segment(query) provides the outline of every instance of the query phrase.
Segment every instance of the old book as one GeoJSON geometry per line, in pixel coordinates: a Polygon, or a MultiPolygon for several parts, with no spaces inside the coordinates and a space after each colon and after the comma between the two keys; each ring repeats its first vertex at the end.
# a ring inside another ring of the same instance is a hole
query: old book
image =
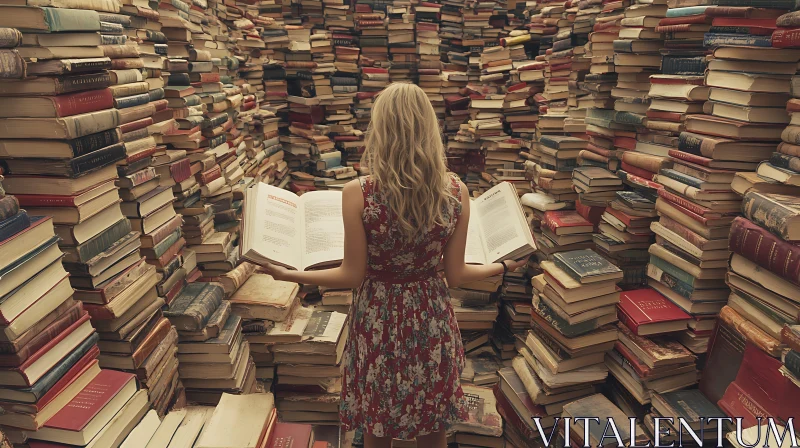
{"type": "Polygon", "coordinates": [[[0,402],[6,412],[0,418],[0,424],[11,426],[31,431],[35,431],[42,427],[50,418],[67,404],[91,382],[101,371],[97,362],[92,358],[87,366],[82,363],[76,364],[77,371],[68,370],[60,381],[33,406],[18,404],[10,402],[0,402]]]}
{"type": "Polygon", "coordinates": [[[303,447],[309,445],[312,437],[312,425],[308,424],[289,423],[283,422],[278,422],[275,426],[270,443],[269,447],[278,446],[292,446],[294,445],[303,447]]]}
{"type": "Polygon", "coordinates": [[[255,319],[263,319],[275,321],[281,321],[285,320],[295,303],[299,288],[298,284],[290,282],[277,281],[267,274],[255,273],[229,298],[233,311],[244,318],[255,319]]]}
{"type": "Polygon", "coordinates": [[[575,211],[571,210],[565,211],[558,210],[556,211],[549,211],[545,212],[542,224],[555,235],[566,235],[587,233],[591,233],[594,229],[593,224],[588,221],[575,211]]]}
{"type": "Polygon", "coordinates": [[[620,320],[635,334],[639,336],[652,335],[685,330],[691,317],[656,291],[652,289],[638,289],[620,292],[620,301],[618,305],[620,320]]]}
{"type": "Polygon", "coordinates": [[[310,320],[313,313],[311,309],[298,305],[293,308],[288,318],[281,322],[277,322],[265,335],[256,335],[248,336],[248,340],[252,343],[260,343],[281,342],[286,343],[302,341],[303,337],[304,331],[310,320]]]}
{"type": "Polygon", "coordinates": [[[633,334],[626,326],[620,323],[617,327],[619,331],[619,340],[640,359],[651,368],[690,362],[695,359],[694,355],[679,343],[666,338],[647,338],[633,334]]]}
{"type": "MultiPolygon", "coordinates": [[[[628,417],[606,397],[600,394],[596,394],[564,405],[562,417],[567,418],[573,418],[585,415],[596,415],[600,416],[600,423],[592,426],[589,420],[584,421],[588,428],[576,420],[574,428],[577,434],[589,434],[589,440],[584,441],[584,443],[594,445],[598,444],[603,439],[604,431],[607,425],[609,419],[613,419],[615,423],[628,421],[628,417]]],[[[633,440],[636,443],[647,440],[646,434],[641,426],[637,424],[635,428],[635,433],[631,435],[631,429],[630,425],[622,425],[616,424],[622,441],[629,441],[633,440]]]]}
{"type": "Polygon", "coordinates": [[[78,9],[65,9],[44,7],[22,6],[10,6],[2,5],[0,9],[0,17],[4,18],[0,22],[0,26],[16,28],[27,30],[38,30],[48,32],[81,31],[100,31],[100,25],[98,11],[78,9]]]}
{"type": "Polygon", "coordinates": [[[131,397],[133,397],[137,389],[134,376],[127,373],[108,370],[104,370],[99,374],[68,404],[48,421],[37,433],[36,437],[40,440],[85,446],[109,423],[117,412],[121,410],[131,397]]]}
{"type": "Polygon", "coordinates": [[[199,331],[204,328],[211,315],[215,311],[222,301],[224,293],[220,285],[209,283],[193,283],[186,286],[180,295],[171,302],[169,308],[164,313],[176,327],[180,331],[199,331]]]}
{"type": "Polygon", "coordinates": [[[553,255],[553,262],[563,271],[582,284],[586,284],[622,278],[623,274],[621,270],[590,249],[581,250],[557,253],[553,255]]]}
{"type": "Polygon", "coordinates": [[[730,250],[756,263],[760,266],[795,284],[800,284],[800,265],[794,262],[797,258],[797,247],[772,234],[764,229],[742,217],[738,217],[734,220],[730,230],[729,243],[730,250]]]}
{"type": "Polygon", "coordinates": [[[4,181],[4,186],[8,194],[26,194],[33,195],[42,194],[46,195],[71,196],[82,193],[90,188],[113,179],[117,177],[116,166],[110,165],[74,179],[55,177],[27,175],[7,176],[4,181]]]}
{"type": "Polygon", "coordinates": [[[474,409],[474,411],[467,420],[457,423],[454,427],[454,431],[496,437],[502,436],[502,420],[497,412],[496,401],[491,389],[487,388],[469,385],[464,385],[463,389],[468,401],[474,409]]]}
{"type": "Polygon", "coordinates": [[[147,443],[145,448],[167,448],[171,440],[182,423],[187,414],[187,409],[177,409],[168,413],[163,419],[155,432],[147,443]]]}
{"type": "Polygon", "coordinates": [[[133,429],[127,436],[120,446],[120,448],[143,448],[156,432],[161,422],[155,409],[151,409],[133,429]]]}
{"type": "Polygon", "coordinates": [[[261,394],[239,395],[223,394],[218,405],[209,419],[195,444],[199,448],[224,448],[232,445],[244,448],[256,448],[260,446],[265,436],[268,421],[274,406],[274,399],[271,393],[261,394]],[[233,434],[224,429],[235,426],[242,429],[233,434]]]}
{"type": "MultiPolygon", "coordinates": [[[[242,319],[236,315],[230,315],[221,330],[217,337],[202,341],[192,342],[182,342],[179,347],[179,354],[196,354],[200,355],[215,354],[222,354],[226,356],[231,352],[233,346],[237,341],[241,335],[242,319]]],[[[198,358],[189,357],[188,359],[196,362],[198,358]]]]}
{"type": "Polygon", "coordinates": [[[800,240],[800,225],[796,222],[800,217],[800,212],[798,212],[797,197],[788,195],[764,193],[753,191],[749,191],[744,194],[742,206],[743,214],[752,222],[765,228],[785,241],[795,241],[800,240]]]}
{"type": "Polygon", "coordinates": [[[94,334],[94,330],[89,322],[89,316],[85,315],[53,339],[52,339],[18,367],[11,369],[0,370],[0,383],[5,385],[21,387],[31,387],[50,370],[57,365],[66,356],[94,334]]]}
{"type": "Polygon", "coordinates": [[[248,262],[242,262],[232,270],[220,277],[219,281],[222,285],[227,297],[229,297],[243,285],[256,270],[259,266],[248,262]]]}
{"type": "Polygon", "coordinates": [[[116,127],[121,123],[117,109],[108,109],[99,111],[58,118],[8,118],[0,119],[0,129],[6,138],[29,138],[34,139],[38,138],[57,139],[73,139],[100,132],[116,127]]]}
{"type": "Polygon", "coordinates": [[[725,417],[724,413],[713,403],[708,400],[697,388],[690,390],[681,390],[662,394],[654,393],[652,396],[652,404],[662,417],[674,418],[676,421],[682,417],[693,430],[700,430],[701,426],[707,430],[713,430],[716,426],[713,420],[705,422],[700,421],[699,415],[706,418],[719,417],[725,417]]]}

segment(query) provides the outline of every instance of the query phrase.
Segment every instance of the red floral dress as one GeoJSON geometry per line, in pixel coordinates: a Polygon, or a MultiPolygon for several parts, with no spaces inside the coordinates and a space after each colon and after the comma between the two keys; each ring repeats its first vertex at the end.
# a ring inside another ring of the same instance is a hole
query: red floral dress
{"type": "Polygon", "coordinates": [[[467,416],[466,404],[459,379],[464,365],[464,352],[447,287],[435,271],[444,247],[453,232],[461,210],[459,183],[453,177],[453,192],[455,196],[445,211],[447,225],[435,227],[427,233],[420,233],[413,242],[404,241],[383,198],[369,176],[360,180],[364,199],[363,219],[368,243],[368,268],[366,277],[356,293],[350,316],[349,336],[343,359],[343,383],[340,414],[343,425],[347,430],[360,428],[373,436],[410,439],[444,429],[467,416]]]}

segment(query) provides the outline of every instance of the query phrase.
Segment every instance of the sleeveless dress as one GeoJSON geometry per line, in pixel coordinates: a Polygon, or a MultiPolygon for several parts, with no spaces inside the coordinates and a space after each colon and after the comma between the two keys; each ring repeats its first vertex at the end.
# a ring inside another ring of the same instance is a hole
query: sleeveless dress
{"type": "Polygon", "coordinates": [[[445,210],[446,226],[435,226],[428,232],[422,232],[410,243],[403,240],[396,226],[391,212],[371,178],[367,176],[360,179],[364,200],[363,220],[368,244],[368,265],[366,277],[356,292],[350,314],[348,339],[343,357],[343,381],[340,410],[341,421],[346,430],[360,429],[377,437],[390,437],[407,440],[441,430],[467,417],[466,403],[460,383],[460,375],[464,365],[464,352],[447,287],[436,271],[444,246],[452,234],[461,211],[459,185],[456,179],[452,178],[454,198],[445,210]]]}

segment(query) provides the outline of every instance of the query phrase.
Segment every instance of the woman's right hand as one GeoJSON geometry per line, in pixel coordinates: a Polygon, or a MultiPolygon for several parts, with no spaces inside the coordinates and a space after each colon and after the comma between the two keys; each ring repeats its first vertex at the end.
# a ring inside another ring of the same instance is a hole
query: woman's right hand
{"type": "Polygon", "coordinates": [[[520,260],[504,260],[509,272],[511,272],[515,271],[519,268],[525,266],[528,262],[529,257],[526,257],[520,260]]]}

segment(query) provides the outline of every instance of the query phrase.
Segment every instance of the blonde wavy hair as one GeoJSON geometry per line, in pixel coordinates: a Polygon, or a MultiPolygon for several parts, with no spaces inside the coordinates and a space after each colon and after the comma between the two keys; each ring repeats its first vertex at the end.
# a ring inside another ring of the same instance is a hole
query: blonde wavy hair
{"type": "Polygon", "coordinates": [[[407,240],[412,240],[420,230],[427,230],[436,225],[446,225],[445,212],[449,201],[454,197],[445,160],[445,153],[434,108],[423,90],[414,84],[393,83],[380,93],[374,103],[365,141],[364,163],[369,169],[373,179],[386,199],[388,207],[396,216],[399,230],[407,240]]]}

